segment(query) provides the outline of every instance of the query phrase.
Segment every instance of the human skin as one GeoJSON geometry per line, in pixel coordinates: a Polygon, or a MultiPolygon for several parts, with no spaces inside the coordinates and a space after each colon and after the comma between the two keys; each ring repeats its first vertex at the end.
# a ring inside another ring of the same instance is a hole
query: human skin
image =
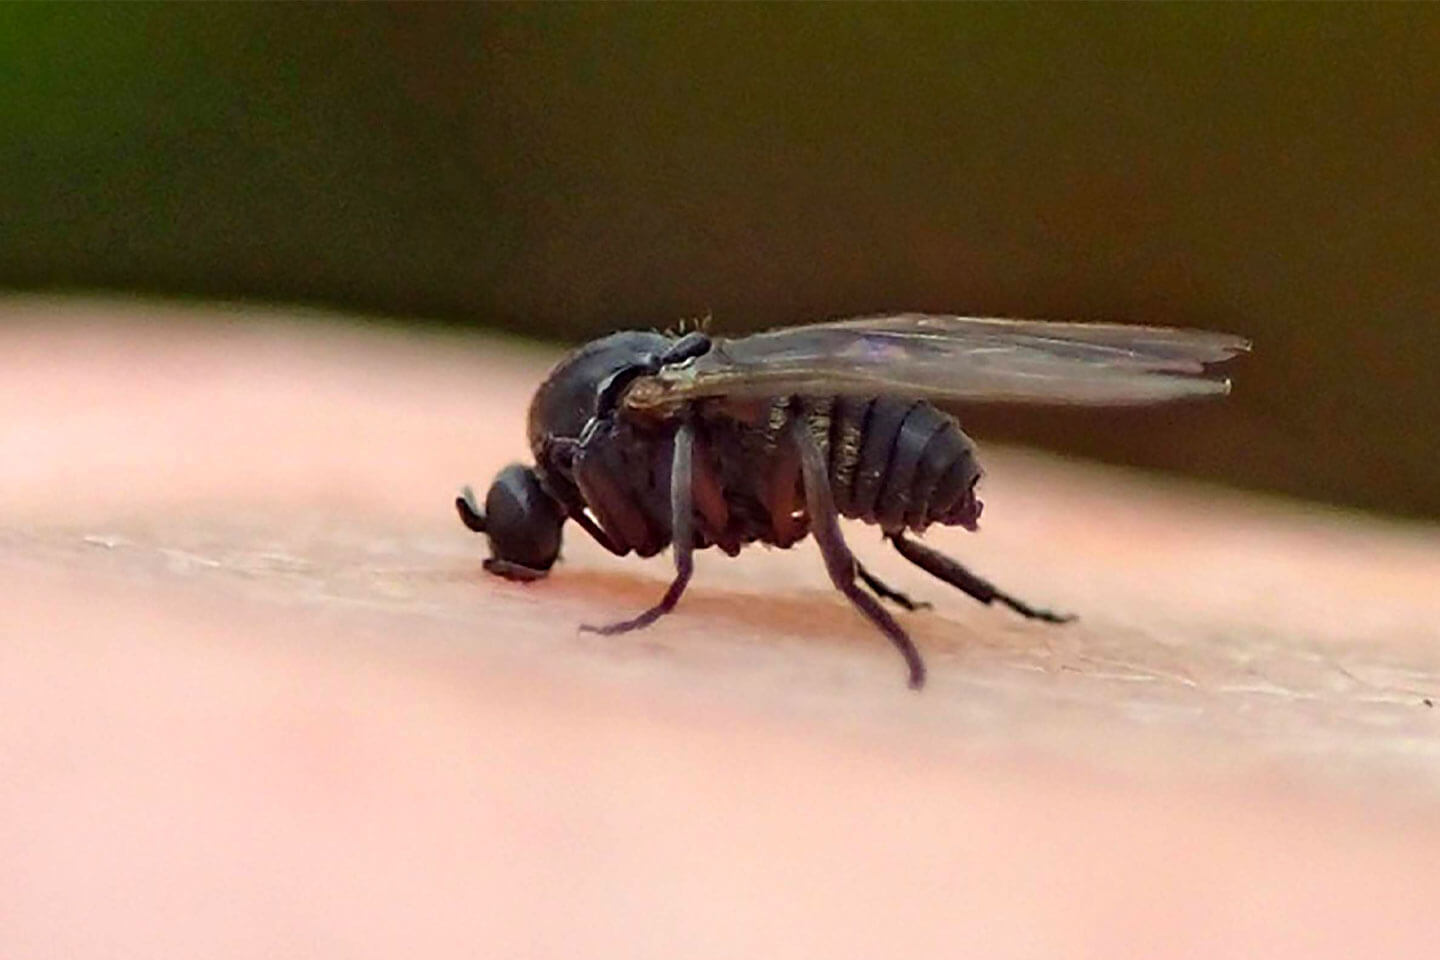
{"type": "Polygon", "coordinates": [[[0,639],[0,956],[595,956],[1398,957],[1434,952],[1440,828],[1440,532],[985,446],[982,531],[934,530],[926,539],[1025,599],[1081,614],[1078,623],[1052,627],[981,606],[910,567],[861,525],[845,531],[866,564],[935,609],[901,616],[931,667],[924,692],[907,691],[900,657],[829,586],[815,548],[704,555],[679,610],[646,632],[605,638],[575,628],[630,616],[658,598],[669,578],[668,557],[613,559],[572,528],[554,575],[533,585],[500,581],[483,573],[484,541],[462,528],[450,506],[456,489],[524,456],[524,406],[554,354],[485,337],[422,334],[235,308],[16,299],[0,305],[0,639]]]}

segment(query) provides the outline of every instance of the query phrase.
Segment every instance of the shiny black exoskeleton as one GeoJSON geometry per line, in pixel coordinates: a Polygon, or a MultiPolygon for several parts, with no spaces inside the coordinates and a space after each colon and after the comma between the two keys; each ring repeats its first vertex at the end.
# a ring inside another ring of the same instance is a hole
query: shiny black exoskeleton
{"type": "Polygon", "coordinates": [[[1069,618],[1031,607],[969,572],[959,564],[904,535],[936,523],[975,529],[982,507],[974,492],[981,473],[974,447],[953,417],[925,401],[894,396],[780,397],[745,403],[701,399],[660,418],[624,411],[618,402],[633,381],[706,354],[712,341],[700,331],[677,337],[648,332],[620,332],[591,343],[564,359],[540,387],[529,408],[528,435],[536,466],[510,465],[497,475],[481,512],[468,488],[456,504],[467,527],[488,534],[492,554],[485,569],[514,580],[544,577],[559,555],[562,525],[572,518],[608,551],[651,556],[674,544],[677,575],[661,602],[635,618],[591,630],[613,634],[648,625],[674,608],[692,575],[691,550],[715,545],[730,555],[757,541],[785,548],[814,533],[834,584],[893,641],[907,661],[912,687],[922,686],[926,668],[902,626],[856,584],[857,577],[878,596],[912,610],[922,606],[884,584],[854,559],[838,528],[840,515],[878,525],[901,555],[986,604],[999,600],[1025,616],[1059,623],[1069,618]]]}

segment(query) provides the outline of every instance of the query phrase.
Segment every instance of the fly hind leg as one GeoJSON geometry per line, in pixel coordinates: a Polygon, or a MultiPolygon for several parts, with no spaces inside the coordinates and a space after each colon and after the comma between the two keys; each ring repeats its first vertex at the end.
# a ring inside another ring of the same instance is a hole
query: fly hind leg
{"type": "Polygon", "coordinates": [[[803,417],[792,417],[788,430],[790,439],[799,455],[808,511],[814,535],[823,557],[832,583],[874,624],[882,630],[905,659],[909,672],[909,686],[918,690],[924,685],[926,674],[925,665],[909,636],[895,619],[855,582],[860,567],[844,540],[839,527],[839,517],[829,483],[824,459],[803,417]]]}
{"type": "Polygon", "coordinates": [[[682,424],[675,437],[671,478],[672,545],[676,568],[676,575],[660,602],[632,619],[601,626],[582,625],[581,630],[607,635],[617,634],[648,626],[676,607],[692,576],[694,543],[692,478],[693,474],[693,434],[689,424],[682,424]]]}
{"type": "Polygon", "coordinates": [[[987,606],[998,601],[1026,617],[1053,623],[1064,623],[1075,619],[1074,614],[1062,614],[1034,607],[1002,591],[989,582],[971,572],[958,562],[918,542],[905,538],[902,532],[889,537],[896,550],[904,557],[934,576],[954,586],[987,606]]]}
{"type": "Polygon", "coordinates": [[[911,612],[930,609],[932,605],[927,602],[914,600],[906,594],[891,587],[874,575],[857,560],[856,565],[856,573],[871,591],[881,598],[895,603],[904,609],[911,612]]]}

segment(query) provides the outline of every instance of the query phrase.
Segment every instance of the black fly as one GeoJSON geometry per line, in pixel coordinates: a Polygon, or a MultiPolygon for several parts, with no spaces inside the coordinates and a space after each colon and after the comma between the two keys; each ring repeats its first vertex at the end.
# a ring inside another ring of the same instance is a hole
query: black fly
{"type": "Polygon", "coordinates": [[[916,604],[878,579],[855,560],[838,527],[842,516],[878,525],[900,555],[985,604],[998,601],[1025,616],[1057,623],[1071,618],[1030,606],[907,535],[937,523],[976,529],[982,506],[974,491],[981,473],[974,446],[952,414],[969,403],[1132,405],[1227,393],[1229,381],[1204,377],[1204,367],[1249,349],[1247,341],[1232,335],[1160,328],[907,314],[861,318],[778,330],[732,340],[691,333],[620,332],[589,343],[562,360],[531,400],[527,431],[536,466],[511,464],[497,475],[481,511],[468,487],[455,503],[466,526],[489,537],[487,571],[515,580],[544,577],[559,555],[562,524],[571,519],[610,552],[651,556],[672,545],[677,574],[659,603],[632,619],[590,629],[613,634],[647,626],[674,608],[691,578],[693,550],[715,545],[732,556],[753,541],[788,547],[813,533],[833,584],[890,639],[907,661],[911,687],[923,686],[926,667],[906,632],[875,598],[915,610],[916,604]]]}

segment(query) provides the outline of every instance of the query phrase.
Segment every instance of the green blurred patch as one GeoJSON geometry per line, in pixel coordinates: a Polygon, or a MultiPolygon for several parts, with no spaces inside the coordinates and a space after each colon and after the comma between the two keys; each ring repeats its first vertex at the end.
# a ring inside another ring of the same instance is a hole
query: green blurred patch
{"type": "Polygon", "coordinates": [[[1440,517],[1440,472],[1433,450],[1440,400],[1433,372],[1440,363],[1440,13],[1427,6],[835,5],[136,5],[0,5],[0,283],[22,288],[100,288],[316,302],[575,341],[618,326],[657,326],[710,309],[727,331],[885,309],[1110,319],[1230,328],[1256,338],[1257,355],[1237,368],[1237,393],[1228,403],[1124,415],[983,411],[973,421],[989,435],[1031,437],[1061,449],[1387,510],[1440,517]]]}

